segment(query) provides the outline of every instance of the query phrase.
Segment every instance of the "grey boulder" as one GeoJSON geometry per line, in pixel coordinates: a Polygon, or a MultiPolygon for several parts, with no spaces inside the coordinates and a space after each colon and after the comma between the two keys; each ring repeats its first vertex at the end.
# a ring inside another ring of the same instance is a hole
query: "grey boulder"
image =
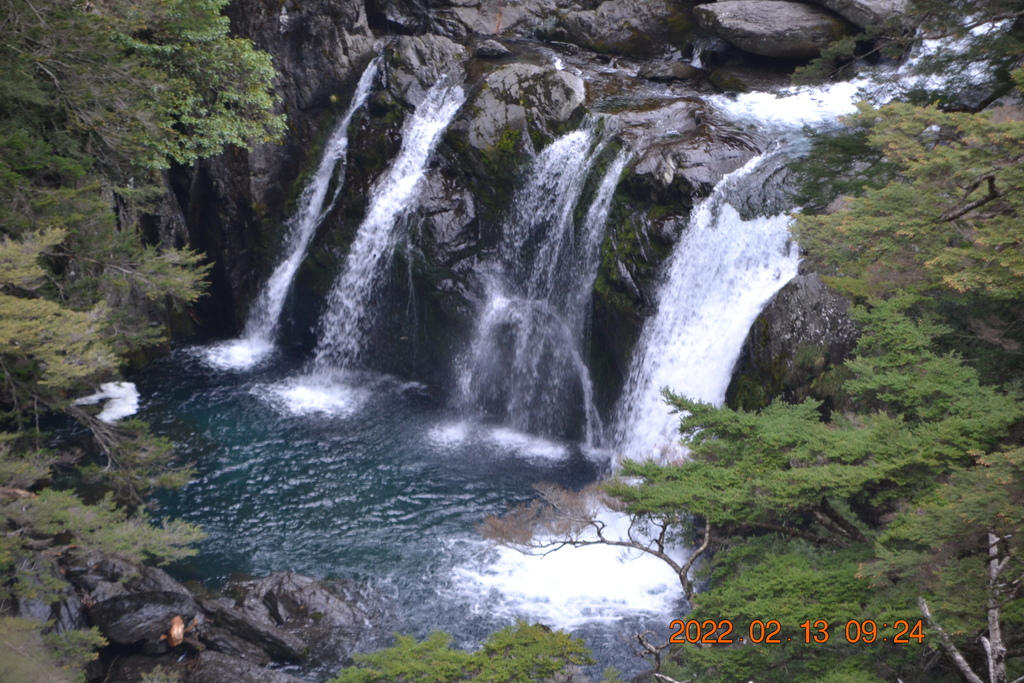
{"type": "Polygon", "coordinates": [[[838,14],[854,24],[861,27],[884,24],[891,21],[900,22],[906,15],[909,3],[905,0],[810,0],[838,14]]]}
{"type": "Polygon", "coordinates": [[[702,27],[744,51],[765,57],[799,60],[816,58],[824,47],[853,32],[853,27],[844,19],[818,7],[782,0],[727,0],[722,2],[697,6],[694,11],[696,19],[702,27]]]}
{"type": "Polygon", "coordinates": [[[96,604],[89,611],[89,618],[92,624],[98,627],[106,638],[113,643],[124,645],[143,643],[154,645],[160,642],[160,637],[170,629],[172,619],[178,615],[187,626],[201,611],[194,599],[181,593],[162,591],[120,595],[96,604]]]}
{"type": "Polygon", "coordinates": [[[556,68],[517,63],[497,70],[486,77],[482,87],[471,104],[474,115],[469,124],[468,141],[476,149],[485,150],[495,146],[507,130],[525,131],[528,123],[546,132],[569,119],[584,102],[585,90],[583,80],[575,75],[556,68]]]}

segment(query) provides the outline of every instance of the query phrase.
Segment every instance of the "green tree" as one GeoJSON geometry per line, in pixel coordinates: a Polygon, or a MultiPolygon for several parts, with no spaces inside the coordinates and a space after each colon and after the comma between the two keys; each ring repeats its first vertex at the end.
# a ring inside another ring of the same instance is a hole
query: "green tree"
{"type": "MultiPolygon", "coordinates": [[[[141,512],[148,490],[182,483],[189,471],[170,467],[170,443],[153,435],[138,421],[101,422],[93,409],[74,402],[118,375],[119,369],[165,339],[167,306],[187,306],[202,294],[206,269],[197,253],[170,245],[147,243],[138,227],[141,216],[158,212],[166,191],[163,172],[173,164],[189,164],[235,145],[244,147],[278,138],[285,128],[271,92],[272,68],[269,56],[255,51],[250,41],[229,36],[223,0],[10,0],[0,5],[0,226],[0,524],[0,603],[12,595],[50,599],[62,585],[33,567],[70,552],[113,554],[132,562],[166,562],[189,554],[200,533],[195,526],[173,521],[157,527],[141,512]],[[88,477],[100,480],[109,494],[89,503],[74,492],[48,489],[55,465],[77,463],[83,454],[47,448],[39,418],[48,413],[64,413],[89,428],[99,449],[92,465],[82,468],[88,477]]],[[[72,634],[57,648],[66,654],[96,646],[87,634],[72,634]]]]}
{"type": "Polygon", "coordinates": [[[554,631],[544,626],[520,622],[492,634],[479,651],[471,653],[451,648],[451,636],[441,632],[434,632],[425,641],[417,642],[410,636],[397,636],[397,644],[389,649],[370,654],[354,655],[357,666],[344,669],[331,683],[453,683],[464,681],[475,683],[525,683],[547,680],[571,667],[594,663],[583,643],[560,631],[554,631]]]}
{"type": "Polygon", "coordinates": [[[960,294],[973,293],[1000,300],[1019,300],[1024,292],[1024,261],[1021,254],[1021,217],[1024,207],[1023,120],[998,120],[991,114],[948,113],[932,107],[921,108],[905,104],[892,104],[877,110],[865,105],[847,124],[857,131],[867,130],[866,144],[873,154],[885,155],[890,182],[880,186],[861,185],[861,192],[846,198],[841,210],[829,215],[800,216],[796,230],[803,245],[845,279],[840,284],[853,293],[886,296],[895,291],[948,289],[960,294]]]}

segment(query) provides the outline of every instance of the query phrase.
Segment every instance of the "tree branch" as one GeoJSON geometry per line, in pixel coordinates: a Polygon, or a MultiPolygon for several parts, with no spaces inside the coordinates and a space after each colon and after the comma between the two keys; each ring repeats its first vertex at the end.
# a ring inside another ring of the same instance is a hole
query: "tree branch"
{"type": "Polygon", "coordinates": [[[995,186],[995,176],[990,174],[980,179],[966,190],[965,198],[970,195],[982,182],[986,182],[988,187],[988,194],[981,198],[955,209],[951,209],[943,214],[939,217],[939,222],[947,222],[955,220],[976,209],[1002,196],[1002,194],[995,186]]]}
{"type": "Polygon", "coordinates": [[[858,542],[866,543],[867,539],[859,529],[842,515],[823,497],[818,510],[824,516],[833,522],[840,529],[841,533],[858,542]]]}

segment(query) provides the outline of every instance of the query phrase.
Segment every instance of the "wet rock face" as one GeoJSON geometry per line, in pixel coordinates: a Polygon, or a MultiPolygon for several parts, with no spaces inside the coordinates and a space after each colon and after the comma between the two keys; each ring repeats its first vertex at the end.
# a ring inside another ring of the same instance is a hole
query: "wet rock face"
{"type": "Polygon", "coordinates": [[[695,7],[694,13],[700,26],[747,52],[766,57],[797,60],[808,60],[818,56],[820,52],[832,42],[852,32],[852,26],[842,18],[818,7],[782,0],[727,0],[695,7]]]}
{"type": "Polygon", "coordinates": [[[826,286],[816,273],[797,276],[779,292],[754,323],[745,343],[727,394],[727,402],[732,406],[752,410],[761,408],[777,396],[794,403],[810,397],[828,401],[830,397],[829,372],[852,353],[859,334],[857,328],[848,316],[848,301],[826,286]]]}
{"type": "Polygon", "coordinates": [[[323,0],[243,0],[227,7],[234,34],[252,39],[257,48],[271,54],[278,74],[275,83],[281,110],[288,114],[289,131],[283,144],[262,144],[247,152],[234,149],[200,163],[194,168],[174,168],[167,177],[173,204],[163,209],[161,218],[152,220],[150,230],[171,245],[186,240],[192,247],[211,256],[212,264],[210,295],[197,302],[197,311],[209,332],[225,334],[236,333],[244,321],[247,304],[255,295],[259,274],[271,268],[291,186],[321,130],[327,129],[337,113],[331,98],[346,101],[363,68],[380,48],[369,27],[363,2],[323,0]]]}

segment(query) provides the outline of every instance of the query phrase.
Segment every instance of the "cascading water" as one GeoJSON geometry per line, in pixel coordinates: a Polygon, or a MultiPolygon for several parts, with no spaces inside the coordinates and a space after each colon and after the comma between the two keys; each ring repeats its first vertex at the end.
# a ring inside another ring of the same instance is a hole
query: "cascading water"
{"type": "Polygon", "coordinates": [[[743,182],[762,165],[785,162],[778,151],[755,157],[744,166],[723,178],[704,202],[694,210],[688,229],[671,255],[667,275],[658,294],[656,315],[646,324],[636,348],[630,372],[622,397],[614,435],[617,458],[668,462],[680,459],[684,455],[677,436],[678,416],[671,413],[660,393],[666,387],[691,398],[720,405],[748,330],[766,302],[797,273],[798,253],[788,234],[790,219],[787,214],[743,220],[729,200],[743,182]]]}
{"type": "Polygon", "coordinates": [[[797,272],[798,254],[788,235],[789,217],[784,214],[743,220],[736,207],[786,205],[787,197],[768,197],[761,181],[786,162],[786,155],[803,146],[802,126],[826,126],[855,110],[866,80],[832,84],[820,88],[800,87],[775,93],[753,92],[733,97],[715,96],[708,99],[734,123],[754,126],[760,134],[774,135],[773,151],[754,158],[743,167],[724,177],[691,217],[689,228],[670,256],[667,273],[657,295],[657,312],[646,324],[635,349],[626,385],[619,399],[613,437],[616,459],[675,461],[686,456],[677,439],[678,416],[671,414],[660,393],[663,388],[709,403],[721,405],[745,337],[761,309],[797,272]]]}
{"type": "Polygon", "coordinates": [[[332,209],[343,187],[348,147],[348,129],[355,114],[366,102],[376,78],[380,57],[371,61],[359,80],[348,109],[329,137],[318,167],[299,197],[296,211],[289,223],[283,246],[284,257],[275,268],[253,303],[241,338],[205,350],[205,358],[215,366],[228,369],[242,369],[250,367],[266,357],[274,347],[278,325],[291,284],[305,256],[309,244],[317,228],[332,209]],[[333,180],[334,192],[328,204],[324,204],[333,180]]]}
{"type": "Polygon", "coordinates": [[[465,94],[461,86],[449,84],[443,76],[431,89],[403,127],[400,152],[372,189],[366,216],[359,228],[346,260],[344,268],[328,295],[326,309],[320,324],[320,340],[315,353],[314,370],[315,374],[326,374],[335,369],[344,369],[362,358],[367,333],[373,322],[374,308],[371,301],[385,276],[393,258],[396,228],[415,201],[416,188],[426,171],[427,164],[443,133],[465,101],[465,94]]]}
{"type": "Polygon", "coordinates": [[[598,264],[599,248],[613,193],[627,158],[621,153],[608,168],[577,236],[574,215],[589,172],[604,146],[595,144],[592,127],[562,136],[541,152],[530,168],[526,185],[517,193],[500,248],[501,264],[488,283],[488,303],[478,322],[477,333],[461,379],[462,405],[522,431],[549,436],[565,437],[582,420],[584,443],[592,446],[600,433],[600,419],[593,405],[593,389],[588,370],[581,356],[583,324],[598,264]]]}

